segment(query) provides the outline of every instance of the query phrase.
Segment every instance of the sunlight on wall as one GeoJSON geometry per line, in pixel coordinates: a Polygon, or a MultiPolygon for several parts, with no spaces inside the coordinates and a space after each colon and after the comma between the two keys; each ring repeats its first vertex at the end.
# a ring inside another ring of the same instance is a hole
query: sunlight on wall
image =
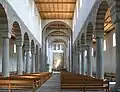
{"type": "Polygon", "coordinates": [[[80,9],[82,6],[83,0],[80,0],[80,9]]]}
{"type": "Polygon", "coordinates": [[[16,44],[14,44],[14,53],[16,53],[16,44]]]}
{"type": "Polygon", "coordinates": [[[106,40],[104,40],[104,51],[106,51],[106,40]]]}
{"type": "Polygon", "coordinates": [[[56,65],[55,66],[56,68],[60,65],[61,61],[61,60],[58,59],[56,65]]]}
{"type": "Polygon", "coordinates": [[[92,57],[94,54],[94,49],[92,47],[92,57]]]}
{"type": "Polygon", "coordinates": [[[117,46],[116,45],[116,33],[114,33],[113,36],[113,47],[117,46]]]}

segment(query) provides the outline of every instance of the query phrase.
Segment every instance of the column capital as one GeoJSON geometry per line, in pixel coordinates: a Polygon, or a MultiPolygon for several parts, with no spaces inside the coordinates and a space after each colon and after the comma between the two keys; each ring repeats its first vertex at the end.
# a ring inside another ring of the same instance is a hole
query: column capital
{"type": "MultiPolygon", "coordinates": [[[[12,33],[9,32],[8,29],[6,29],[4,28],[5,29],[0,31],[0,34],[3,38],[11,38],[11,35],[12,33]],[[7,30],[7,31],[6,30],[7,30]]],[[[2,26],[2,25],[1,25],[2,26]]],[[[1,28],[1,27],[0,28],[1,28]]],[[[3,28],[2,29],[3,29],[3,28]]]]}
{"type": "Polygon", "coordinates": [[[18,41],[18,40],[14,43],[16,43],[16,46],[23,46],[23,42],[22,41],[18,41]]]}
{"type": "Polygon", "coordinates": [[[24,46],[24,50],[27,52],[31,51],[30,50],[30,48],[26,46],[25,48],[24,46]]]}
{"type": "Polygon", "coordinates": [[[114,24],[118,22],[120,22],[120,1],[118,0],[112,0],[110,1],[111,5],[110,10],[111,8],[110,12],[111,10],[112,21],[114,24]]]}
{"type": "Polygon", "coordinates": [[[86,42],[87,42],[87,47],[90,46],[92,46],[92,42],[89,38],[86,42]]]}

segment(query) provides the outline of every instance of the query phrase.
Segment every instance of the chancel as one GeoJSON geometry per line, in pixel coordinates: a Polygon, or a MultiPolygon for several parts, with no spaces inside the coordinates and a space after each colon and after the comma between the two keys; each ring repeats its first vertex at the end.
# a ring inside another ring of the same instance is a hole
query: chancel
{"type": "Polygon", "coordinates": [[[83,92],[120,92],[120,29],[120,0],[0,0],[0,92],[83,92]]]}

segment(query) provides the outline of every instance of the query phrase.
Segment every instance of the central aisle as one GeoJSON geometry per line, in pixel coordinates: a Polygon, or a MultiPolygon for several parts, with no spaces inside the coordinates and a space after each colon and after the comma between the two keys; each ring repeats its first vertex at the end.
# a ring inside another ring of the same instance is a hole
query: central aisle
{"type": "Polygon", "coordinates": [[[39,92],[61,92],[60,85],[60,74],[54,74],[46,83],[41,86],[43,87],[41,87],[36,91],[39,92]]]}

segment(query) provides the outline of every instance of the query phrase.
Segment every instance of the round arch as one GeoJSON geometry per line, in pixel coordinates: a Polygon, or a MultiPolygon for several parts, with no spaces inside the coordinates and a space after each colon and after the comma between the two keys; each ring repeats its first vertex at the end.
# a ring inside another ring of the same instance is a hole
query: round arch
{"type": "Polygon", "coordinates": [[[31,40],[31,53],[35,53],[35,45],[34,40],[31,40]]]}
{"type": "Polygon", "coordinates": [[[96,23],[96,29],[95,27],[96,31],[96,36],[100,37],[98,36],[104,36],[104,21],[107,10],[109,7],[109,6],[108,2],[104,0],[104,2],[103,0],[99,6],[98,10],[97,10],[96,23]]]}
{"type": "MultiPolygon", "coordinates": [[[[6,31],[4,32],[8,31],[6,32],[10,31],[8,29],[8,20],[7,15],[4,8],[2,4],[0,4],[0,26],[1,24],[0,29],[1,35],[4,36],[1,34],[5,34],[2,32],[6,31]]],[[[8,34],[7,35],[8,37],[8,34]]]]}
{"type": "Polygon", "coordinates": [[[86,39],[87,40],[92,40],[93,32],[94,32],[93,27],[93,26],[92,22],[89,22],[87,26],[86,39]]]}
{"type": "Polygon", "coordinates": [[[62,21],[54,21],[50,22],[44,26],[43,30],[42,28],[42,34],[46,29],[47,28],[53,24],[57,24],[58,23],[63,24],[71,30],[69,31],[72,31],[71,27],[66,23],[62,21]]]}
{"type": "Polygon", "coordinates": [[[18,22],[16,21],[14,21],[13,24],[12,32],[15,36],[15,39],[18,41],[22,41],[22,38],[21,29],[18,22]]]}
{"type": "Polygon", "coordinates": [[[27,48],[28,50],[30,46],[28,33],[26,32],[25,31],[24,38],[24,46],[28,47],[27,48]]]}

